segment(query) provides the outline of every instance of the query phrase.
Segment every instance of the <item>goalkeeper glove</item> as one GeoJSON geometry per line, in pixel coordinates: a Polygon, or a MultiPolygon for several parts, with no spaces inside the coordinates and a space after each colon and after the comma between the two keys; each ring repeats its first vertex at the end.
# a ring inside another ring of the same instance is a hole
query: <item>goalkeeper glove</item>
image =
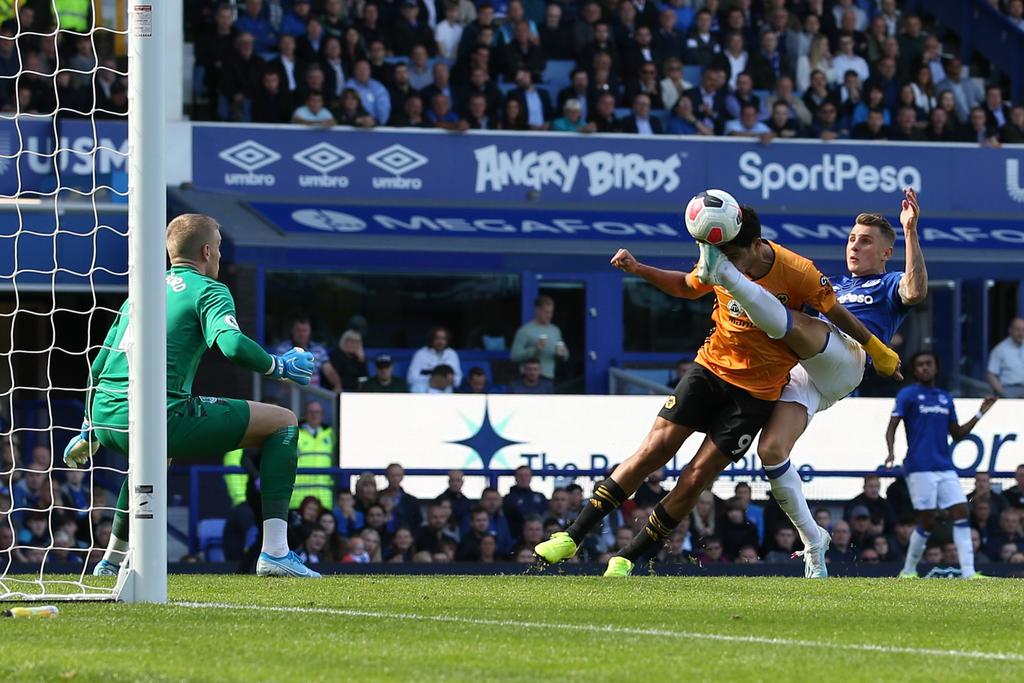
{"type": "Polygon", "coordinates": [[[272,355],[273,365],[266,375],[285,381],[290,381],[300,385],[306,385],[310,383],[314,366],[314,359],[312,354],[298,347],[295,347],[281,355],[272,355]]]}
{"type": "Polygon", "coordinates": [[[74,436],[69,442],[64,451],[63,460],[66,466],[73,469],[84,466],[100,447],[100,443],[93,438],[91,434],[91,426],[88,420],[84,420],[82,426],[80,433],[74,436]]]}
{"type": "Polygon", "coordinates": [[[900,366],[900,359],[898,354],[878,339],[876,336],[872,335],[868,341],[863,345],[865,350],[871,358],[877,373],[883,376],[890,377],[898,371],[900,366]]]}

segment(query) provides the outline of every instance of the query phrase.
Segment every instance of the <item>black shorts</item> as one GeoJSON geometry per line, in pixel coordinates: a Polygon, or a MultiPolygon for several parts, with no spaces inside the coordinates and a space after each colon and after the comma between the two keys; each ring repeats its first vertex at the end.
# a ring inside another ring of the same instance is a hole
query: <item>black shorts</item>
{"type": "Polygon", "coordinates": [[[694,364],[679,381],[673,395],[669,397],[659,413],[660,417],[680,425],[705,433],[724,454],[735,462],[744,456],[759,431],[767,424],[776,402],[753,397],[747,391],[726,382],[699,364],[694,364]]]}

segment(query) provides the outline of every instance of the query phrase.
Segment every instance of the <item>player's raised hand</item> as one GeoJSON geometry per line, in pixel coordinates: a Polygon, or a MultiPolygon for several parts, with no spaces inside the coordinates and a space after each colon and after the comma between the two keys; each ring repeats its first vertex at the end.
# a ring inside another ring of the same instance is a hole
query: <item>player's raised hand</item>
{"type": "Polygon", "coordinates": [[[920,209],[916,192],[911,186],[904,189],[904,197],[901,208],[900,221],[905,233],[916,231],[918,220],[920,216],[920,209]]]}
{"type": "Polygon", "coordinates": [[[638,262],[634,256],[626,249],[619,249],[610,261],[611,265],[627,273],[634,273],[638,267],[638,262]]]}
{"type": "Polygon", "coordinates": [[[996,396],[990,395],[985,398],[982,403],[979,410],[980,414],[986,414],[993,405],[998,400],[996,396]]]}

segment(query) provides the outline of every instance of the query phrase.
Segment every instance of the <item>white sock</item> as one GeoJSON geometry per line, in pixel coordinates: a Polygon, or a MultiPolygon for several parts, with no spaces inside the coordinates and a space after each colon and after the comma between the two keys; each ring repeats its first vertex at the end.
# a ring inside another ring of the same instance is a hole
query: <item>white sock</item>
{"type": "Polygon", "coordinates": [[[911,535],[906,558],[903,570],[904,573],[916,573],[916,569],[925,550],[927,543],[930,534],[917,527],[911,535]]]}
{"type": "Polygon", "coordinates": [[[281,519],[271,518],[263,521],[263,532],[262,551],[273,557],[282,557],[288,554],[289,550],[287,542],[287,522],[281,519]]]}
{"type": "Polygon", "coordinates": [[[812,515],[802,490],[802,480],[788,458],[783,463],[776,465],[765,465],[764,468],[768,476],[774,498],[793,523],[796,528],[805,548],[821,541],[821,534],[819,528],[812,515]]]}
{"type": "Polygon", "coordinates": [[[954,523],[953,530],[953,539],[956,546],[959,558],[959,562],[963,578],[969,578],[975,574],[973,545],[972,542],[971,529],[967,520],[959,520],[954,523]]]}
{"type": "Polygon", "coordinates": [[[723,286],[745,310],[749,319],[772,339],[780,339],[786,335],[791,327],[791,315],[784,305],[772,294],[762,286],[747,278],[736,269],[734,265],[726,260],[720,265],[719,274],[723,286]]]}
{"type": "Polygon", "coordinates": [[[123,561],[127,553],[129,545],[127,541],[122,540],[111,534],[107,549],[104,553],[103,559],[111,563],[119,566],[123,561]]]}

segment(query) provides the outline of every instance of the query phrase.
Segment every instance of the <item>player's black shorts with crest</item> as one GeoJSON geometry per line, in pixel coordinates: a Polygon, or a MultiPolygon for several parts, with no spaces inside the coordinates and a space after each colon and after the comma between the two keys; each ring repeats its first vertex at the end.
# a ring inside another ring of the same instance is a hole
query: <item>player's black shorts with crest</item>
{"type": "Polygon", "coordinates": [[[673,395],[669,397],[659,413],[660,417],[675,423],[707,434],[721,451],[733,461],[737,461],[746,453],[757,434],[769,420],[776,402],[753,397],[747,391],[726,382],[699,364],[694,364],[680,380],[673,395]]]}

